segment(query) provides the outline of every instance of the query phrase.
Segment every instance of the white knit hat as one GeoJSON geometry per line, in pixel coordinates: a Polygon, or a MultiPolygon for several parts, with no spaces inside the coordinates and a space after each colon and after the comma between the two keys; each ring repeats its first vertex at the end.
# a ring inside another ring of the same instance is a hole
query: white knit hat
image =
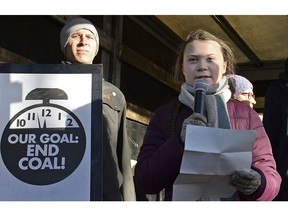
{"type": "Polygon", "coordinates": [[[238,75],[231,75],[230,78],[234,79],[234,86],[235,92],[233,93],[233,97],[236,98],[241,94],[244,93],[249,93],[249,92],[253,93],[253,86],[251,82],[249,80],[242,76],[238,75]]]}
{"type": "Polygon", "coordinates": [[[61,50],[66,56],[66,53],[65,48],[68,42],[69,37],[76,31],[80,29],[87,29],[91,31],[94,35],[96,40],[96,50],[95,57],[98,52],[99,48],[99,38],[98,33],[94,25],[89,21],[83,18],[78,18],[74,19],[65,24],[60,33],[60,42],[61,50]]]}

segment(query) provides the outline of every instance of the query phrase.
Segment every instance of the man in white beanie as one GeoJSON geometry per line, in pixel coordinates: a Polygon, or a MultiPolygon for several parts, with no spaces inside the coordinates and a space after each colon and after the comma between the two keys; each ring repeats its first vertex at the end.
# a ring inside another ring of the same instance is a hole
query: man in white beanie
{"type": "MultiPolygon", "coordinates": [[[[102,87],[103,115],[103,200],[108,201],[135,201],[136,199],[134,184],[130,159],[131,159],[126,127],[126,101],[124,95],[117,87],[110,83],[103,80],[102,87]]],[[[92,64],[94,59],[98,52],[99,48],[99,37],[95,26],[88,20],[81,18],[77,18],[68,22],[62,29],[60,33],[60,43],[61,49],[67,60],[61,62],[64,64],[92,64]]]]}
{"type": "Polygon", "coordinates": [[[66,57],[68,62],[72,63],[85,64],[92,64],[94,58],[97,54],[99,49],[99,37],[96,29],[93,24],[89,21],[85,19],[81,18],[76,18],[67,23],[62,29],[60,33],[60,42],[61,50],[66,57]]]}

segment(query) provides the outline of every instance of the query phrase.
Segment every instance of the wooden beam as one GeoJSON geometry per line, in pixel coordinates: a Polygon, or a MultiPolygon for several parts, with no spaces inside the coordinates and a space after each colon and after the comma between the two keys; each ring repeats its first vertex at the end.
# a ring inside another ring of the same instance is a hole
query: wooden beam
{"type": "Polygon", "coordinates": [[[156,38],[164,44],[175,53],[178,54],[178,50],[183,41],[184,40],[171,29],[169,28],[160,20],[156,16],[152,15],[138,16],[140,15],[138,15],[129,16],[130,20],[131,19],[156,38]]]}
{"type": "Polygon", "coordinates": [[[114,35],[112,34],[113,37],[114,36],[113,44],[112,63],[112,83],[116,85],[116,86],[120,88],[121,76],[121,62],[119,58],[119,46],[120,48],[123,40],[123,16],[119,16],[112,20],[112,28],[113,28],[115,32],[114,35]]]}
{"type": "Polygon", "coordinates": [[[284,60],[280,62],[270,62],[262,63],[264,64],[260,67],[256,67],[249,65],[243,65],[245,64],[239,65],[239,72],[236,73],[245,77],[251,81],[259,81],[270,80],[274,80],[278,79],[279,73],[283,72],[284,70],[284,63],[285,61],[284,60]]]}
{"type": "Polygon", "coordinates": [[[231,39],[239,48],[250,60],[256,66],[261,66],[262,64],[262,62],[255,53],[250,48],[246,43],[241,37],[231,24],[227,21],[225,17],[221,15],[213,15],[212,17],[215,21],[223,30],[231,39]]]}
{"type": "Polygon", "coordinates": [[[33,64],[34,62],[22,56],[5,49],[1,47],[0,48],[0,63],[8,63],[25,64],[33,64]]]}
{"type": "Polygon", "coordinates": [[[143,56],[124,45],[123,45],[120,52],[120,59],[130,65],[131,65],[136,68],[143,72],[144,72],[153,78],[159,81],[177,91],[180,92],[180,87],[178,83],[174,82],[173,77],[173,76],[163,69],[157,65],[143,57],[143,56]]]}
{"type": "Polygon", "coordinates": [[[152,112],[149,111],[145,109],[131,103],[127,103],[127,106],[126,117],[130,119],[141,123],[147,125],[149,124],[151,116],[152,116],[152,112]]]}

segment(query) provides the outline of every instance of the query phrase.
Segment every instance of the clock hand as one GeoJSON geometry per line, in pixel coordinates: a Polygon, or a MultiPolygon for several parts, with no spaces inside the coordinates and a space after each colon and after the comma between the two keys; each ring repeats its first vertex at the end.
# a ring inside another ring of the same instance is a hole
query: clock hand
{"type": "Polygon", "coordinates": [[[39,118],[39,115],[37,115],[38,123],[39,128],[47,128],[46,125],[46,119],[43,119],[45,120],[41,122],[41,119],[43,118],[39,118]]]}

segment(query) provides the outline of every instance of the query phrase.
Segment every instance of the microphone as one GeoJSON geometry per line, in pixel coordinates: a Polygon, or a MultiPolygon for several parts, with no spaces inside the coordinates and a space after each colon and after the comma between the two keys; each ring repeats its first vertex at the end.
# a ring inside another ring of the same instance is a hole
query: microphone
{"type": "Polygon", "coordinates": [[[204,106],[206,94],[208,87],[208,85],[206,81],[201,79],[197,79],[194,83],[194,92],[195,90],[194,99],[194,112],[198,113],[203,115],[204,113],[204,106]]]}

